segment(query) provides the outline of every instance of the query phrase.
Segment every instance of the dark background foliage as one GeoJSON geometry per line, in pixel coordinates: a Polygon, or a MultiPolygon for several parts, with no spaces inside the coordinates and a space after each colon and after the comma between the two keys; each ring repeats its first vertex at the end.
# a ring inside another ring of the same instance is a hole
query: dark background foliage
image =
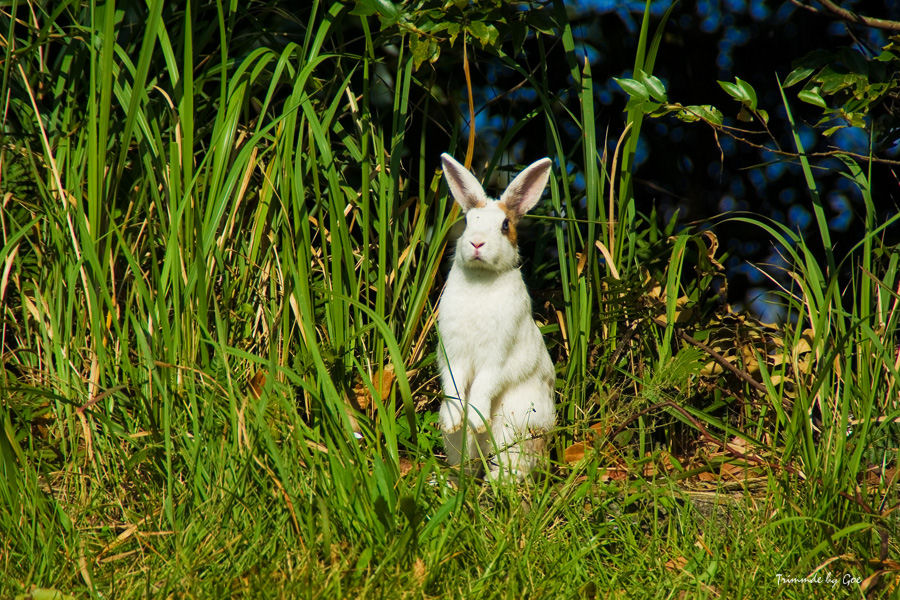
{"type": "MultiPolygon", "coordinates": [[[[648,213],[655,207],[666,221],[676,213],[681,222],[705,221],[735,211],[751,211],[788,224],[803,234],[814,226],[808,194],[798,162],[771,152],[777,146],[791,152],[794,148],[778,86],[801,58],[816,50],[850,47],[870,58],[888,42],[883,30],[849,25],[827,14],[813,14],[790,2],[724,1],[682,2],[669,22],[655,73],[666,84],[670,98],[685,104],[716,104],[726,113],[726,124],[748,127],[733,118],[739,107],[717,84],[717,80],[732,81],[736,75],[756,88],[760,106],[770,112],[773,137],[747,136],[752,145],[715,133],[709,127],[663,118],[646,122],[638,145],[634,194],[640,211],[648,213]]],[[[581,57],[590,62],[594,78],[598,139],[607,137],[610,153],[621,130],[627,96],[612,79],[630,76],[644,2],[584,1],[566,4],[581,57]]],[[[767,319],[783,318],[782,311],[769,303],[770,281],[755,265],[771,265],[768,272],[783,281],[781,251],[760,237],[760,230],[734,224],[721,224],[717,229],[723,248],[729,255],[725,262],[730,278],[729,299],[739,307],[746,304],[767,319]]],[[[517,74],[485,52],[473,53],[477,137],[487,155],[502,135],[534,106],[534,94],[517,74]]],[[[858,237],[863,227],[858,196],[849,181],[838,175],[840,164],[836,159],[818,161],[821,188],[835,242],[835,254],[840,257],[858,237]]],[[[797,86],[788,95],[807,153],[841,149],[867,155],[869,143],[865,129],[845,128],[826,138],[816,126],[821,111],[796,99],[797,86]]],[[[557,91],[560,105],[577,113],[577,101],[560,42],[544,41],[548,56],[543,60],[530,38],[521,49],[506,47],[525,70],[542,74],[557,91]]],[[[896,212],[898,183],[891,166],[874,166],[875,200],[883,215],[896,212]]],[[[513,146],[513,161],[526,162],[547,152],[542,123],[534,121],[513,146]]],[[[460,113],[465,114],[464,82],[454,60],[453,70],[446,72],[447,62],[427,65],[446,86],[460,113]]],[[[870,15],[889,16],[897,10],[891,2],[844,3],[870,15]]],[[[445,124],[433,123],[436,133],[430,153],[441,153],[445,124]]],[[[896,158],[899,150],[896,144],[876,149],[880,157],[896,158]]],[[[579,142],[579,130],[573,125],[567,132],[573,149],[579,142]]],[[[671,2],[653,2],[652,14],[660,16],[671,2]]],[[[583,189],[584,179],[575,169],[571,185],[583,189]]]]}
{"type": "MultiPolygon", "coordinates": [[[[635,194],[638,210],[648,214],[655,209],[665,222],[676,215],[680,223],[707,222],[736,211],[750,211],[786,224],[803,235],[815,226],[808,192],[797,160],[773,150],[796,151],[778,85],[807,54],[816,51],[832,52],[845,47],[866,58],[874,58],[889,41],[884,30],[847,24],[824,10],[814,13],[790,1],[702,0],[680,3],[669,22],[654,74],[666,84],[670,100],[686,104],[714,104],[724,111],[727,125],[762,132],[729,137],[703,125],[683,123],[673,118],[654,119],[644,125],[635,158],[635,194]],[[760,126],[735,120],[740,108],[722,89],[716,81],[733,81],[736,75],[756,88],[760,107],[771,115],[767,136],[760,126]]],[[[593,74],[598,139],[606,139],[610,155],[624,123],[623,112],[628,97],[612,78],[630,77],[644,2],[583,1],[560,3],[539,3],[503,10],[502,3],[483,2],[447,10],[446,22],[471,23],[472,15],[499,20],[494,35],[469,46],[476,116],[476,159],[489,157],[504,135],[536,106],[536,93],[509,60],[556,92],[556,111],[578,114],[576,89],[559,36],[519,36],[515,10],[542,13],[551,25],[554,11],[565,10],[572,25],[578,57],[589,62],[593,74]]],[[[759,266],[776,279],[785,283],[783,251],[760,237],[760,230],[724,222],[717,227],[730,279],[729,299],[738,309],[747,306],[768,321],[786,317],[784,311],[773,303],[772,284],[759,266]]],[[[427,154],[435,165],[441,152],[463,142],[468,132],[466,90],[462,69],[462,45],[457,43],[441,48],[443,59],[423,63],[415,74],[423,83],[419,102],[438,100],[444,111],[431,110],[429,123],[411,120],[409,126],[429,128],[427,154]]],[[[858,239],[863,228],[860,199],[850,182],[839,175],[840,161],[825,158],[815,164],[838,259],[858,239]]],[[[787,94],[807,153],[846,150],[864,156],[869,152],[868,132],[860,127],[844,127],[826,138],[819,108],[797,100],[798,85],[787,94]]],[[[543,123],[537,118],[523,127],[510,146],[509,163],[526,163],[548,152],[543,123]]],[[[897,180],[891,164],[876,164],[873,169],[874,195],[882,217],[897,211],[897,180]]],[[[570,186],[582,191],[585,184],[578,165],[580,132],[573,122],[565,129],[571,151],[570,186]]],[[[891,17],[897,10],[893,2],[847,2],[842,5],[872,16],[891,17]]],[[[899,154],[895,136],[873,149],[876,156],[895,160],[899,154]]],[[[896,123],[896,99],[888,99],[872,115],[885,114],[896,123]]],[[[651,2],[651,13],[658,19],[672,2],[651,2]]],[[[416,6],[421,15],[431,7],[427,1],[416,6]]],[[[889,232],[888,245],[895,243],[896,232],[889,232]]],[[[385,78],[386,95],[393,82],[385,78]]]]}

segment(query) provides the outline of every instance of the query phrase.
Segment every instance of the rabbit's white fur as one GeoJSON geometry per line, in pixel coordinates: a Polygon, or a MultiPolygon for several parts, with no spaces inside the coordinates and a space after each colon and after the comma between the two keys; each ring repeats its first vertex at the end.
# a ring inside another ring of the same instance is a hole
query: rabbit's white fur
{"type": "Polygon", "coordinates": [[[554,367],[539,330],[532,317],[531,301],[520,272],[515,226],[518,219],[538,202],[549,178],[551,161],[545,158],[532,164],[516,177],[498,201],[489,199],[476,178],[449,155],[442,154],[444,173],[452,195],[465,213],[467,227],[457,242],[453,263],[439,306],[438,327],[442,343],[437,352],[445,397],[440,409],[439,421],[449,464],[459,464],[462,460],[493,457],[489,462],[488,477],[494,479],[508,474],[521,480],[540,462],[545,445],[545,435],[554,425],[554,367]]]}

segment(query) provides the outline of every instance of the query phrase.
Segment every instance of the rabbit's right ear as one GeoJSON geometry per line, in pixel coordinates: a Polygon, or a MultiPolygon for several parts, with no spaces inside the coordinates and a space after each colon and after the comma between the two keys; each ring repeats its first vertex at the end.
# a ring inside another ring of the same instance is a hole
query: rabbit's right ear
{"type": "Polygon", "coordinates": [[[548,183],[552,163],[549,158],[544,158],[531,164],[514,179],[500,197],[501,203],[520,217],[529,211],[540,199],[542,194],[548,183]]]}
{"type": "Polygon", "coordinates": [[[454,199],[460,206],[464,212],[474,208],[482,207],[487,204],[488,199],[481,185],[472,173],[448,154],[444,152],[441,156],[444,175],[454,199]]]}

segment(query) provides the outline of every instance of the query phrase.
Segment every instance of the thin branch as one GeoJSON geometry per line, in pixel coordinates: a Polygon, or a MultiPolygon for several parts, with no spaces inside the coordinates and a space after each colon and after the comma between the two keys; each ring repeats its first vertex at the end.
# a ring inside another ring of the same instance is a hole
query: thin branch
{"type": "MultiPolygon", "coordinates": [[[[694,338],[677,327],[673,327],[674,333],[682,340],[696,347],[706,353],[717,363],[737,377],[758,391],[764,394],[768,392],[764,384],[756,380],[748,373],[738,368],[725,357],[714,349],[706,344],[694,338]]],[[[666,323],[657,317],[653,316],[650,318],[655,324],[661,327],[666,327],[666,323]]]]}
{"type": "MultiPolygon", "coordinates": [[[[715,131],[720,131],[735,140],[753,148],[768,151],[774,154],[790,158],[799,158],[801,154],[796,152],[792,152],[773,148],[760,144],[754,142],[733,132],[736,128],[731,128],[727,126],[715,124],[705,120],[715,131]]],[[[848,156],[852,158],[866,162],[871,161],[875,163],[897,166],[900,166],[900,160],[894,160],[860,154],[844,150],[830,150],[832,151],[821,152],[803,153],[802,155],[811,158],[828,158],[842,156],[848,156]]],[[[763,132],[757,132],[761,135],[763,132]]]]}
{"type": "Polygon", "coordinates": [[[790,2],[799,8],[805,10],[814,14],[820,14],[821,12],[820,10],[810,5],[805,4],[799,0],[790,0],[790,2]]]}
{"type": "MultiPolygon", "coordinates": [[[[766,135],[764,131],[756,131],[715,123],[686,107],[677,104],[669,105],[669,107],[674,106],[686,110],[711,127],[716,133],[721,132],[727,135],[734,140],[753,148],[767,151],[780,156],[797,159],[803,156],[810,158],[829,158],[841,156],[847,156],[865,162],[871,162],[895,166],[900,166],[900,160],[894,160],[860,154],[845,150],[833,150],[824,152],[800,153],[787,151],[754,142],[735,132],[754,135],[766,135]]],[[[771,139],[777,146],[777,141],[768,129],[766,128],[771,139]]]]}
{"type": "Polygon", "coordinates": [[[830,12],[844,20],[874,28],[900,32],[900,21],[896,21],[859,15],[836,4],[830,0],[817,0],[821,5],[830,12]]]}

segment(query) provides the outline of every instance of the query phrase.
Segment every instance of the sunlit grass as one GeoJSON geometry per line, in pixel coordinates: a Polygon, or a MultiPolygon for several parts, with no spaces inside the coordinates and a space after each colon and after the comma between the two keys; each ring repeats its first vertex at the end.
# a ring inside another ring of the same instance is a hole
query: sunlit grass
{"type": "MultiPolygon", "coordinates": [[[[82,597],[526,597],[829,597],[830,588],[780,585],[776,573],[802,578],[821,566],[866,577],[877,569],[866,561],[897,556],[896,528],[898,259],[879,243],[881,229],[870,210],[866,237],[840,265],[847,280],[819,266],[802,239],[778,224],[752,219],[791,253],[793,287],[783,297],[795,318],[778,333],[780,356],[733,362],[767,388],[763,396],[744,380],[696,391],[711,359],[698,343],[712,344],[727,323],[707,291],[718,277],[702,234],[638,213],[631,198],[629,165],[640,128],[640,115],[627,114],[618,153],[606,156],[594,125],[591,70],[575,63],[571,33],[560,24],[573,78],[579,84],[580,114],[559,112],[543,80],[532,79],[540,104],[528,117],[547,124],[548,153],[558,165],[545,213],[531,230],[555,250],[555,264],[543,266],[563,298],[542,328],[558,362],[559,424],[550,472],[515,490],[488,487],[467,477],[451,485],[435,429],[434,311],[441,281],[441,261],[454,219],[438,173],[407,123],[429,117],[430,105],[409,106],[420,82],[407,55],[386,63],[370,21],[349,15],[342,4],[317,5],[297,24],[305,38],[278,47],[234,42],[227,33],[239,15],[220,4],[175,10],[156,0],[138,14],[71,1],[51,10],[25,3],[5,24],[3,181],[0,288],[3,350],[0,372],[0,597],[14,597],[36,588],[82,597]],[[705,438],[748,444],[755,484],[728,488],[716,469],[736,456],[724,451],[692,462],[673,448],[705,438]],[[389,119],[373,108],[378,66],[395,68],[389,119]],[[570,161],[585,171],[587,195],[582,206],[562,175],[570,161]],[[363,53],[342,52],[337,31],[353,20],[363,53]],[[567,149],[560,134],[563,117],[584,132],[580,147],[567,149]],[[678,319],[688,305],[706,318],[686,335],[678,319]],[[699,490],[689,487],[698,472],[714,473],[714,482],[699,490]],[[584,458],[567,460],[566,448],[584,441],[584,458]]],[[[650,73],[662,33],[645,19],[637,65],[650,73]]],[[[871,209],[869,175],[848,162],[848,172],[871,209]]],[[[496,169],[513,132],[488,162],[496,169]]]]}

